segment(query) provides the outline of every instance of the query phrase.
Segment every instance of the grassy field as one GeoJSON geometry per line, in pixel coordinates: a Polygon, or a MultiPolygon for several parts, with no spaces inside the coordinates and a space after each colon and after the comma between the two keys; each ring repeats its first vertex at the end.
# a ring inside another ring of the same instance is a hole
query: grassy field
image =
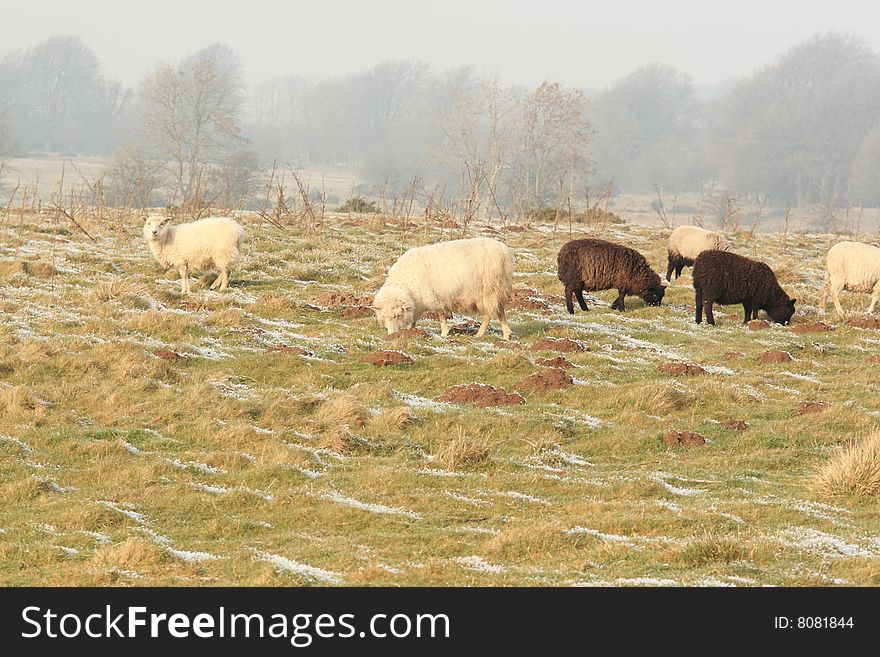
{"type": "MultiPolygon", "coordinates": [[[[427,334],[390,341],[360,305],[378,288],[388,267],[408,247],[449,237],[441,232],[355,225],[340,217],[318,234],[258,226],[245,217],[251,238],[228,293],[209,292],[204,280],[182,299],[176,275],[153,263],[134,223],[121,235],[92,225],[98,244],[43,217],[14,217],[0,229],[0,585],[765,585],[880,585],[880,505],[874,496],[827,497],[818,490],[814,473],[844,445],[875,430],[880,414],[876,368],[869,359],[880,352],[880,332],[833,321],[831,331],[805,334],[780,325],[756,332],[740,326],[741,306],[717,312],[718,326],[694,326],[689,273],[669,288],[662,307],[649,309],[633,298],[624,314],[609,310],[614,293],[598,293],[590,313],[565,314],[554,256],[568,236],[543,227],[502,236],[516,251],[515,289],[532,288],[509,313],[515,339],[474,338],[468,325],[444,340],[435,321],[419,322],[427,334]],[[436,401],[450,386],[477,382],[521,393],[526,403],[484,408],[436,401]],[[566,383],[538,360],[566,358],[574,384],[557,390],[526,380],[536,374],[566,383]],[[699,432],[706,445],[667,447],[661,439],[673,430],[699,432]],[[362,360],[379,349],[403,352],[412,362],[382,367],[362,360]],[[697,376],[660,371],[670,361],[698,365],[705,371],[697,376]],[[790,362],[764,363],[758,356],[774,349],[790,354],[790,362]],[[578,343],[540,342],[550,336],[578,343]],[[560,345],[581,350],[559,354],[560,345]]],[[[759,235],[750,243],[735,235],[735,250],[767,260],[799,303],[794,326],[814,323],[824,253],[835,240],[831,235],[759,235]]],[[[658,229],[623,225],[609,228],[600,235],[635,247],[665,272],[664,232],[658,229]]],[[[867,297],[845,297],[849,310],[864,309],[867,297]]]]}

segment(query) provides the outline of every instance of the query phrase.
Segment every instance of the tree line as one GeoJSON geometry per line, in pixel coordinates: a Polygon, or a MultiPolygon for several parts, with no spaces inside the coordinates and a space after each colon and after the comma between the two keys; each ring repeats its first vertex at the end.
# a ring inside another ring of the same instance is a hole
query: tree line
{"type": "Polygon", "coordinates": [[[43,153],[112,155],[107,176],[116,196],[146,204],[258,198],[260,173],[280,161],[295,169],[332,166],[359,167],[363,179],[393,191],[418,188],[434,202],[445,197],[505,215],[587,202],[601,193],[720,192],[771,200],[777,206],[880,204],[880,58],[863,40],[850,35],[827,32],[797,44],[762,68],[711,93],[696,87],[686,73],[658,63],[644,66],[604,89],[589,91],[547,81],[531,88],[480,75],[468,67],[437,72],[418,60],[388,61],[358,73],[319,80],[292,74],[248,88],[239,55],[222,43],[209,46],[178,61],[158,63],[133,90],[103,75],[97,55],[77,37],[59,36],[0,58],[0,162],[15,155],[43,153]]]}

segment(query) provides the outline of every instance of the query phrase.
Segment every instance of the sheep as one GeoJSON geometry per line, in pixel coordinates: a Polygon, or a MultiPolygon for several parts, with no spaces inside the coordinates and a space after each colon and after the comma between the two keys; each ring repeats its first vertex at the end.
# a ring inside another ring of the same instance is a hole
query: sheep
{"type": "Polygon", "coordinates": [[[830,294],[839,317],[845,313],[839,301],[839,292],[844,290],[871,294],[871,300],[867,312],[872,313],[880,297],[880,248],[857,242],[845,241],[832,246],[827,253],[825,281],[820,299],[819,308],[820,315],[825,315],[828,294],[830,294]]]}
{"type": "Polygon", "coordinates": [[[666,291],[658,274],[652,270],[644,256],[634,249],[600,239],[589,238],[570,241],[562,246],[557,257],[558,277],[565,287],[565,301],[568,312],[574,314],[572,295],[576,297],[581,309],[587,312],[588,308],[582,293],[617,288],[619,296],[612,305],[612,309],[625,311],[624,301],[625,295],[638,295],[650,306],[659,306],[666,291]]]}
{"type": "Polygon", "coordinates": [[[731,248],[728,240],[723,234],[706,230],[696,226],[679,226],[673,230],[669,237],[668,244],[668,262],[666,278],[670,282],[674,270],[676,279],[680,276],[683,268],[687,266],[693,266],[695,258],[702,252],[708,250],[716,250],[727,251],[731,248]]]}
{"type": "Polygon", "coordinates": [[[169,225],[170,219],[155,215],[145,217],[142,232],[154,258],[163,266],[176,268],[181,275],[181,295],[191,292],[188,274],[189,269],[205,270],[216,269],[220,272],[210,287],[224,292],[228,285],[231,267],[237,262],[245,237],[245,230],[234,220],[224,217],[209,217],[176,226],[169,225]]]}
{"type": "Polygon", "coordinates": [[[449,329],[446,318],[450,312],[482,314],[482,322],[476,336],[483,337],[491,319],[497,317],[500,322],[504,340],[510,340],[510,330],[505,313],[505,308],[512,295],[513,271],[513,251],[506,245],[493,239],[481,237],[448,241],[410,249],[403,254],[389,270],[385,282],[376,294],[371,307],[375,312],[377,321],[391,334],[408,327],[413,328],[417,320],[426,312],[438,313],[442,337],[448,336],[449,329]]]}
{"type": "Polygon", "coordinates": [[[695,291],[696,323],[701,324],[704,309],[708,324],[715,325],[712,309],[713,303],[724,305],[742,303],[744,308],[744,324],[757,317],[759,310],[765,310],[769,317],[776,322],[784,325],[789,323],[794,312],[796,299],[791,299],[780,286],[772,269],[765,263],[732,253],[718,250],[708,250],[699,254],[695,260],[693,270],[693,284],[695,291]]]}

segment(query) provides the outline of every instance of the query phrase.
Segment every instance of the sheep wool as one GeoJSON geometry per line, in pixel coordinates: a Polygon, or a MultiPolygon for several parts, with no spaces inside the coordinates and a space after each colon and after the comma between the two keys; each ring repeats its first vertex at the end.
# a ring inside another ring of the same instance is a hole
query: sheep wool
{"type": "Polygon", "coordinates": [[[693,269],[693,284],[695,291],[696,323],[700,325],[704,311],[708,324],[715,324],[712,305],[744,304],[744,323],[756,318],[759,310],[763,310],[777,323],[788,324],[794,312],[796,300],[789,297],[779,284],[773,271],[766,263],[725,251],[709,250],[702,253],[696,258],[693,269]]]}
{"type": "Polygon", "coordinates": [[[819,312],[824,316],[829,292],[839,317],[845,313],[839,301],[839,293],[844,290],[871,294],[871,300],[866,312],[872,313],[880,297],[880,248],[859,242],[845,241],[832,246],[827,253],[825,281],[819,304],[819,312]]]}
{"type": "Polygon", "coordinates": [[[181,277],[181,294],[190,293],[190,284],[188,274],[190,269],[205,271],[215,269],[219,271],[218,278],[211,284],[211,289],[219,288],[220,292],[227,288],[232,266],[238,261],[245,238],[245,231],[236,221],[225,217],[209,217],[175,226],[170,224],[170,219],[159,216],[149,216],[144,219],[143,235],[154,258],[163,266],[177,269],[181,277]]]}
{"type": "Polygon", "coordinates": [[[557,257],[558,277],[564,286],[566,307],[569,313],[574,314],[572,295],[576,297],[581,310],[589,310],[582,293],[617,288],[619,296],[610,307],[616,310],[625,311],[624,299],[627,294],[641,297],[647,305],[659,306],[666,291],[659,276],[650,266],[644,256],[634,249],[600,239],[589,238],[571,241],[562,246],[557,257]]]}
{"type": "Polygon", "coordinates": [[[668,241],[668,262],[666,278],[670,282],[674,271],[676,280],[680,275],[684,267],[693,265],[698,255],[704,251],[713,250],[727,251],[731,248],[728,240],[722,233],[709,231],[696,226],[679,226],[672,231],[668,241]]]}
{"type": "Polygon", "coordinates": [[[483,337],[491,319],[497,318],[501,324],[504,340],[510,339],[510,329],[504,312],[512,294],[513,270],[513,252],[508,246],[496,240],[482,237],[449,241],[413,248],[404,253],[389,270],[385,283],[376,294],[372,305],[378,322],[391,334],[404,328],[414,327],[417,320],[426,312],[437,313],[440,319],[441,333],[445,338],[449,332],[446,315],[455,313],[482,315],[482,321],[477,336],[483,337]]]}

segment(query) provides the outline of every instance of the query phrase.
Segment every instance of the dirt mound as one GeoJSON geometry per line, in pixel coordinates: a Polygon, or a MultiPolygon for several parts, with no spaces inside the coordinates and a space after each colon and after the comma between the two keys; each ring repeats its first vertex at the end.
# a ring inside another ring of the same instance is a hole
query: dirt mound
{"type": "Polygon", "coordinates": [[[662,442],[668,446],[684,446],[686,447],[701,446],[706,444],[706,438],[698,433],[691,431],[671,431],[662,438],[662,442]]]}
{"type": "Polygon", "coordinates": [[[849,321],[849,325],[857,328],[872,329],[880,329],[880,317],[872,316],[868,316],[864,317],[855,318],[849,321]]]}
{"type": "Polygon", "coordinates": [[[373,301],[372,297],[367,296],[363,297],[357,297],[349,292],[331,291],[333,292],[327,292],[313,299],[312,304],[320,308],[329,309],[336,309],[340,311],[340,315],[345,318],[359,318],[372,316],[373,312],[369,307],[373,301]]]}
{"type": "Polygon", "coordinates": [[[520,233],[526,231],[525,227],[516,225],[507,225],[503,227],[503,231],[509,232],[520,233]]]}
{"type": "Polygon", "coordinates": [[[739,431],[747,430],[748,426],[745,421],[737,419],[731,419],[721,423],[723,427],[734,430],[739,431]]]}
{"type": "Polygon", "coordinates": [[[313,352],[301,347],[288,345],[277,345],[267,349],[267,352],[288,354],[306,356],[314,356],[313,352]]]}
{"type": "Polygon", "coordinates": [[[827,410],[831,405],[828,403],[820,401],[805,401],[798,404],[797,414],[802,415],[817,413],[827,410]]]}
{"type": "Polygon", "coordinates": [[[726,361],[735,360],[744,357],[744,355],[742,352],[738,352],[730,351],[723,354],[722,359],[726,361]]]}
{"type": "Polygon", "coordinates": [[[479,407],[484,407],[521,404],[525,403],[525,399],[517,393],[508,393],[502,388],[498,388],[485,384],[474,383],[450,387],[435,400],[457,404],[466,403],[473,403],[479,407]]]}
{"type": "Polygon", "coordinates": [[[822,322],[819,322],[811,324],[799,324],[791,327],[792,332],[798,334],[815,333],[824,332],[832,330],[832,327],[822,322]]]}
{"type": "Polygon", "coordinates": [[[428,334],[425,330],[416,328],[407,328],[388,335],[386,339],[389,340],[411,339],[422,338],[427,338],[428,334]]]}
{"type": "Polygon", "coordinates": [[[697,365],[679,362],[662,363],[658,368],[660,371],[678,376],[686,375],[687,376],[698,376],[706,373],[706,370],[697,365]]]}
{"type": "Polygon", "coordinates": [[[449,333],[452,335],[476,335],[479,329],[480,325],[479,323],[473,320],[466,320],[450,327],[449,333]]]}
{"type": "Polygon", "coordinates": [[[513,290],[511,299],[508,305],[509,308],[539,310],[545,312],[550,311],[548,303],[543,299],[538,291],[531,288],[517,288],[513,290]]]}
{"type": "Polygon", "coordinates": [[[547,358],[537,358],[534,363],[539,366],[562,369],[569,369],[574,367],[574,365],[562,356],[559,356],[551,359],[547,358]]]}
{"type": "Polygon", "coordinates": [[[549,368],[525,378],[516,387],[521,390],[535,392],[544,392],[562,389],[569,387],[573,385],[573,378],[562,369],[556,368],[549,368]]]}
{"type": "Polygon", "coordinates": [[[162,359],[170,361],[189,360],[190,357],[186,355],[172,350],[162,349],[158,349],[153,352],[153,354],[162,359]]]}
{"type": "Polygon", "coordinates": [[[379,350],[365,356],[361,360],[363,362],[377,366],[381,366],[409,364],[414,362],[412,358],[406,354],[398,351],[384,350],[379,350]]]}
{"type": "Polygon", "coordinates": [[[756,319],[748,322],[748,326],[749,330],[754,331],[763,330],[769,328],[770,324],[767,320],[761,319],[756,319]]]}
{"type": "Polygon", "coordinates": [[[792,357],[788,352],[779,350],[772,350],[763,353],[758,356],[758,358],[761,362],[773,364],[776,363],[786,363],[792,361],[792,357]]]}
{"type": "Polygon", "coordinates": [[[553,351],[561,353],[574,353],[588,351],[580,342],[567,338],[542,338],[534,343],[531,348],[532,351],[553,351]]]}

